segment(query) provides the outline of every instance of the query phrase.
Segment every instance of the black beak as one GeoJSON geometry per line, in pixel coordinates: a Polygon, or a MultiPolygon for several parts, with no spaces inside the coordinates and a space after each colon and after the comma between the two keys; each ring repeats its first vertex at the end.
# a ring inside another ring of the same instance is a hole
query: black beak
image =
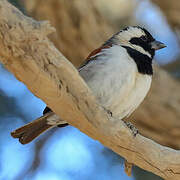
{"type": "Polygon", "coordinates": [[[166,45],[165,44],[155,40],[154,41],[149,44],[151,44],[151,48],[155,50],[158,50],[166,47],[166,45]]]}

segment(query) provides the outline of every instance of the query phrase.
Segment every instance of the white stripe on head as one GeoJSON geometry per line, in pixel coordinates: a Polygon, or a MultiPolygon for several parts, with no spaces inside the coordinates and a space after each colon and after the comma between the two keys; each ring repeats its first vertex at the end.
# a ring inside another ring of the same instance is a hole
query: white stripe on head
{"type": "Polygon", "coordinates": [[[134,45],[132,45],[130,42],[128,45],[125,45],[134,49],[135,49],[141,53],[146,55],[151,58],[152,58],[149,52],[144,50],[143,48],[137,45],[132,44],[134,45]]]}
{"type": "Polygon", "coordinates": [[[140,46],[133,44],[129,42],[132,38],[140,38],[142,36],[146,36],[145,32],[139,27],[131,26],[133,27],[129,27],[119,32],[114,36],[114,40],[115,44],[131,47],[131,48],[135,49],[140,52],[146,55],[151,58],[151,54],[147,51],[146,51],[140,46]]]}
{"type": "Polygon", "coordinates": [[[129,27],[127,28],[126,29],[121,31],[117,34],[117,38],[121,41],[129,42],[131,39],[135,37],[139,38],[139,37],[147,35],[145,33],[141,28],[137,27],[129,27]]]}

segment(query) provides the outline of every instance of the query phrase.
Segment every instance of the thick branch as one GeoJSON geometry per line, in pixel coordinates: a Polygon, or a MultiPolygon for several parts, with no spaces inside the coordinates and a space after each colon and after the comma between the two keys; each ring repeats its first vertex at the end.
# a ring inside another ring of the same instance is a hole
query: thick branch
{"type": "Polygon", "coordinates": [[[122,156],[129,161],[144,169],[152,172],[166,179],[176,180],[180,179],[180,152],[174,150],[160,145],[140,135],[138,135],[134,138],[128,128],[124,125],[122,121],[113,119],[107,115],[100,106],[96,103],[95,99],[86,85],[79,75],[76,69],[72,65],[54,46],[47,38],[46,36],[55,30],[46,22],[38,22],[21,14],[19,11],[4,0],[0,0],[0,7],[0,60],[20,81],[24,82],[33,93],[47,103],[49,107],[63,119],[91,137],[98,140],[103,144],[122,156]]]}
{"type": "Polygon", "coordinates": [[[100,45],[104,39],[107,39],[112,32],[112,26],[107,27],[107,23],[97,10],[95,0],[81,0],[75,1],[77,0],[71,0],[71,4],[69,1],[55,0],[33,0],[29,1],[25,0],[20,0],[24,5],[28,13],[33,17],[38,20],[46,19],[50,21],[52,25],[56,28],[56,33],[51,34],[49,37],[58,49],[76,66],[80,65],[83,60],[88,54],[90,52],[95,48],[94,45],[100,45]],[[77,50],[77,43],[78,47],[79,50],[77,50]]]}
{"type": "MultiPolygon", "coordinates": [[[[29,1],[25,0],[20,0],[23,1],[28,12],[32,16],[36,19],[48,19],[56,29],[57,32],[52,34],[50,38],[59,50],[75,65],[82,63],[83,59],[87,57],[88,53],[99,46],[104,41],[116,31],[113,27],[118,25],[118,31],[125,21],[121,21],[113,26],[108,23],[110,21],[105,21],[106,16],[104,16],[100,13],[98,13],[97,0],[72,0],[71,2],[59,0],[33,0],[29,1]],[[78,51],[77,48],[77,43],[78,45],[78,51]]],[[[155,72],[153,76],[153,84],[150,92],[143,103],[129,119],[140,131],[144,135],[151,138],[159,143],[173,148],[180,149],[180,113],[179,109],[180,105],[180,84],[168,75],[167,73],[160,69],[155,69],[155,72]]],[[[119,11],[118,16],[111,16],[115,18],[111,23],[119,21],[123,11],[127,11],[130,16],[129,11],[133,12],[133,6],[131,0],[126,1],[120,0],[119,1],[113,0],[110,1],[106,0],[98,0],[101,2],[101,8],[108,6],[114,14],[114,8],[119,11]],[[121,3],[121,5],[114,7],[114,3],[121,3]]],[[[126,27],[129,21],[125,20],[126,27]]]]}

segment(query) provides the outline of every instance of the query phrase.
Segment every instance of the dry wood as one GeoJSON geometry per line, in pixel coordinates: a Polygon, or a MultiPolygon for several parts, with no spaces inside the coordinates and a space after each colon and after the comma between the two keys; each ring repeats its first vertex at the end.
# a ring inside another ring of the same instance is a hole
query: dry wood
{"type": "Polygon", "coordinates": [[[113,32],[112,28],[107,26],[107,23],[105,19],[101,17],[100,13],[97,10],[95,4],[93,0],[81,0],[75,1],[77,0],[71,0],[71,2],[64,0],[33,0],[29,1],[25,0],[21,0],[25,7],[28,13],[33,17],[38,20],[42,20],[46,19],[50,21],[52,25],[56,28],[56,33],[54,33],[49,36],[57,48],[76,66],[80,65],[84,58],[86,58],[89,52],[90,52],[95,48],[94,45],[99,46],[104,40],[108,38],[111,33],[113,32]]]}
{"type": "MultiPolygon", "coordinates": [[[[116,31],[104,19],[103,15],[98,13],[95,1],[98,0],[72,0],[71,3],[64,0],[33,0],[29,1],[25,0],[20,0],[24,2],[25,6],[28,11],[28,13],[36,19],[46,19],[50,20],[57,31],[57,33],[53,33],[50,38],[64,55],[75,65],[80,64],[90,51],[96,48],[113,33],[116,31]],[[79,48],[77,51],[77,43],[79,48]]],[[[162,70],[157,68],[153,77],[153,84],[150,92],[144,102],[132,116],[127,120],[133,122],[143,135],[144,135],[154,140],[163,145],[178,149],[180,149],[180,113],[179,109],[180,105],[180,84],[172,78],[167,73],[162,70]]],[[[169,7],[174,6],[170,3],[174,1],[179,2],[178,0],[168,1],[170,0],[166,0],[165,4],[169,2],[169,7]]],[[[121,8],[126,7],[123,3],[118,10],[122,12],[121,8]]],[[[156,1],[163,4],[165,1],[156,1]]],[[[117,8],[118,7],[113,7],[112,11],[117,8]]],[[[119,24],[123,24],[125,22],[119,22],[119,24]]],[[[122,1],[125,2],[127,7],[128,2],[122,1]]],[[[132,9],[132,7],[126,10],[132,9]]]]}
{"type": "Polygon", "coordinates": [[[62,118],[85,133],[89,136],[99,141],[103,144],[122,156],[130,163],[132,163],[144,169],[152,172],[166,179],[176,180],[180,180],[180,152],[160,145],[151,140],[139,135],[135,137],[131,134],[130,130],[126,127],[122,121],[113,119],[97,104],[95,99],[75,68],[73,66],[54,46],[48,39],[47,35],[53,32],[54,28],[51,27],[48,22],[38,22],[25,16],[19,11],[5,0],[0,0],[0,7],[0,60],[6,67],[10,71],[21,81],[25,83],[32,92],[47,103],[49,107],[62,118]]]}

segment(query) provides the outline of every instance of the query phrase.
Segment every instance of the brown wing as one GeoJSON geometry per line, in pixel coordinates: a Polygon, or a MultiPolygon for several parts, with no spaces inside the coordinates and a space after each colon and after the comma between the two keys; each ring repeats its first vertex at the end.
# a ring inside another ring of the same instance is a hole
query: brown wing
{"type": "Polygon", "coordinates": [[[101,47],[96,49],[90,53],[83,63],[79,68],[79,71],[90,62],[97,59],[95,58],[98,56],[98,52],[99,53],[104,49],[112,47],[113,46],[107,45],[103,46],[101,46],[101,47]]]}

